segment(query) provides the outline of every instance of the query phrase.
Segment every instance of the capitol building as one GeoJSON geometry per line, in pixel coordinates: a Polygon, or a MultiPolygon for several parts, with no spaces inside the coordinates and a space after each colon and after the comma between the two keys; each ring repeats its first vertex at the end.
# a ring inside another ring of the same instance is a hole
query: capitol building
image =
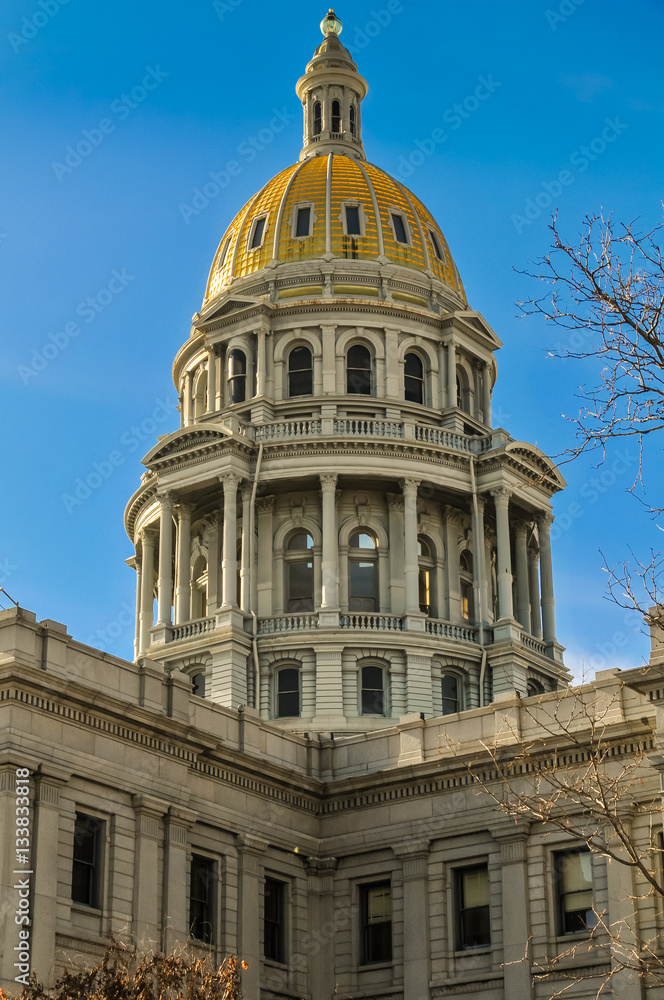
{"type": "MultiPolygon", "coordinates": [[[[549,1000],[555,988],[532,972],[587,933],[587,913],[615,905],[622,917],[635,892],[630,869],[608,863],[564,833],[506,817],[473,782],[467,766],[488,744],[509,746],[535,732],[527,706],[563,698],[571,680],[556,632],[551,546],[552,498],[566,486],[553,461],[491,421],[500,338],[469,302],[443,230],[415,194],[365,157],[361,105],[369,87],[340,39],[342,24],[332,10],[320,25],[324,36],[295,87],[304,115],[303,144],[297,162],[276,174],[230,221],[214,257],[200,310],[174,361],[173,376],[180,399],[180,428],[154,442],[124,516],[136,581],[135,660],[128,662],[75,641],[63,625],[20,609],[0,613],[2,894],[0,987],[15,990],[14,794],[17,767],[31,774],[31,970],[50,983],[70,960],[98,961],[109,935],[143,948],[189,947],[218,961],[233,952],[249,963],[242,983],[246,1000],[549,1000]]],[[[655,645],[650,671],[603,671],[589,688],[611,708],[616,737],[656,730],[655,702],[664,697],[664,646],[655,645]]],[[[594,945],[567,970],[585,977],[567,996],[591,1000],[612,958],[594,945]]],[[[656,899],[643,897],[628,918],[648,938],[664,927],[656,899]]],[[[660,836],[661,818],[635,810],[635,837],[660,836]]],[[[641,1000],[640,982],[628,978],[602,995],[641,1000]]],[[[660,777],[653,768],[641,789],[644,804],[657,795],[660,777]]]]}

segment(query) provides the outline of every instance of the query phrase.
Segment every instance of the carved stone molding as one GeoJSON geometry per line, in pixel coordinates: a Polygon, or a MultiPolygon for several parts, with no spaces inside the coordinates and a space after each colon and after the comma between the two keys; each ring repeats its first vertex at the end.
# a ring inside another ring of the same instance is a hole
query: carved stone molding
{"type": "Polygon", "coordinates": [[[271,513],[275,507],[276,497],[273,495],[257,498],[256,506],[259,513],[271,513]]]}
{"type": "Polygon", "coordinates": [[[500,487],[495,489],[491,490],[491,494],[497,507],[500,506],[507,506],[512,495],[508,489],[504,487],[500,487]]]}
{"type": "Polygon", "coordinates": [[[236,493],[240,483],[242,481],[242,477],[234,473],[227,473],[219,477],[219,479],[223,486],[224,495],[236,493]]]}
{"type": "Polygon", "coordinates": [[[336,489],[338,479],[338,475],[320,475],[321,491],[324,493],[333,493],[336,489]]]}
{"type": "Polygon", "coordinates": [[[407,478],[402,479],[402,487],[404,499],[417,499],[417,493],[422,480],[418,480],[407,478]]]}
{"type": "Polygon", "coordinates": [[[404,509],[404,503],[403,496],[399,494],[389,493],[386,496],[388,507],[391,511],[393,511],[402,513],[404,509]]]}

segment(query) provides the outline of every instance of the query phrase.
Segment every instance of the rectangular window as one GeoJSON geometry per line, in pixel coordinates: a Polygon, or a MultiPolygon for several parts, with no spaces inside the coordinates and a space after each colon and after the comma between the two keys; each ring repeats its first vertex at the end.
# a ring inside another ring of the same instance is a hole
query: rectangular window
{"type": "Polygon", "coordinates": [[[362,667],[361,674],[361,715],[385,715],[384,672],[382,668],[374,666],[362,667]]]}
{"type": "Polygon", "coordinates": [[[434,230],[429,230],[429,233],[434,249],[436,255],[439,260],[444,261],[444,257],[441,244],[437,235],[434,230]]]}
{"type": "Polygon", "coordinates": [[[255,220],[250,242],[250,249],[258,248],[262,245],[266,222],[267,220],[265,216],[255,220]]]}
{"type": "Polygon", "coordinates": [[[72,881],[71,897],[73,902],[96,908],[100,907],[101,843],[103,824],[101,820],[82,813],[76,813],[74,833],[72,881]]]}
{"type": "Polygon", "coordinates": [[[391,215],[394,232],[397,242],[405,244],[409,243],[404,217],[396,213],[392,213],[391,215]]]}
{"type": "Polygon", "coordinates": [[[310,236],[311,211],[311,207],[302,207],[297,209],[296,222],[296,228],[295,237],[306,237],[310,236]]]}
{"type": "Polygon", "coordinates": [[[459,681],[457,677],[453,675],[445,674],[442,677],[442,711],[443,715],[452,714],[456,713],[460,710],[459,689],[459,681]]]}
{"type": "Polygon", "coordinates": [[[346,232],[347,235],[355,235],[360,236],[361,232],[360,213],[359,206],[345,205],[346,232]]]}
{"type": "Polygon", "coordinates": [[[285,964],[286,959],[285,950],[285,916],[286,884],[268,877],[265,881],[264,894],[264,955],[266,959],[285,964]]]}
{"type": "Polygon", "coordinates": [[[361,886],[361,964],[388,962],[392,960],[392,901],[391,886],[389,881],[377,884],[361,886]]]}
{"type": "Polygon", "coordinates": [[[190,876],[189,914],[189,926],[191,937],[209,944],[213,941],[214,921],[214,901],[215,863],[213,859],[193,854],[191,861],[190,876]]]}
{"type": "Polygon", "coordinates": [[[587,848],[557,852],[554,856],[558,920],[558,934],[563,935],[581,933],[590,929],[596,924],[596,917],[593,910],[593,886],[591,864],[592,856],[587,848]]]}
{"type": "Polygon", "coordinates": [[[490,927],[489,882],[487,865],[480,865],[455,871],[456,937],[457,949],[461,950],[491,946],[490,927]]]}

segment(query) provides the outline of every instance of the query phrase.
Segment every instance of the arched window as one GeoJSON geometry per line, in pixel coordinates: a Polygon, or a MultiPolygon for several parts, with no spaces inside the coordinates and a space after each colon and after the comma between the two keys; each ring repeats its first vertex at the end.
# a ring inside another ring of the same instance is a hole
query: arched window
{"type": "Polygon", "coordinates": [[[386,700],[385,693],[385,676],[383,668],[376,666],[363,666],[360,672],[360,711],[362,715],[385,715],[386,700]]]}
{"type": "Polygon", "coordinates": [[[463,408],[463,401],[462,386],[460,377],[457,372],[456,379],[456,406],[461,409],[463,408]]]}
{"type": "Polygon", "coordinates": [[[205,697],[205,673],[197,673],[191,677],[192,685],[192,694],[201,697],[205,697]]]}
{"type": "Polygon", "coordinates": [[[332,100],[331,121],[331,129],[332,133],[341,133],[341,112],[339,100],[332,100]]]}
{"type": "Polygon", "coordinates": [[[290,538],[285,555],[286,571],[286,591],[287,609],[289,613],[310,612],[314,610],[313,538],[308,532],[300,530],[290,538]]]}
{"type": "Polygon", "coordinates": [[[532,678],[527,680],[527,697],[544,694],[545,690],[544,685],[537,679],[532,678]]]}
{"type": "Polygon", "coordinates": [[[371,354],[368,348],[360,344],[349,347],[347,354],[347,393],[372,395],[372,369],[371,354]]]}
{"type": "Polygon", "coordinates": [[[475,618],[474,601],[473,570],[473,558],[470,550],[465,550],[461,553],[459,564],[460,577],[461,609],[462,617],[465,622],[474,623],[475,618]]]}
{"type": "Polygon", "coordinates": [[[404,384],[405,400],[411,402],[420,404],[424,404],[425,400],[424,383],[424,369],[422,361],[418,355],[411,353],[405,355],[404,364],[404,384]]]}
{"type": "Polygon", "coordinates": [[[445,715],[457,713],[462,709],[462,689],[460,679],[457,675],[444,673],[441,678],[442,690],[442,714],[445,715]]]}
{"type": "Polygon", "coordinates": [[[350,121],[350,129],[351,135],[356,135],[356,113],[354,104],[351,104],[350,107],[349,117],[350,121]]]}
{"type": "Polygon", "coordinates": [[[191,602],[191,618],[195,620],[206,617],[207,613],[207,588],[208,578],[207,563],[204,555],[199,555],[195,562],[192,571],[191,602]]]}
{"type": "Polygon", "coordinates": [[[313,391],[313,371],[312,354],[308,347],[297,347],[290,351],[288,359],[288,393],[289,397],[312,395],[313,391]]]}
{"type": "Polygon", "coordinates": [[[300,669],[293,667],[286,667],[279,670],[276,677],[276,717],[297,717],[301,715],[300,702],[300,669]]]}
{"type": "Polygon", "coordinates": [[[370,532],[359,530],[352,534],[349,540],[349,610],[359,612],[374,612],[378,610],[378,550],[376,538],[370,532]]]}
{"type": "Polygon", "coordinates": [[[322,130],[322,107],[321,102],[317,101],[314,105],[313,118],[313,135],[316,136],[320,135],[322,130]]]}
{"type": "Polygon", "coordinates": [[[230,405],[243,402],[246,400],[246,375],[247,371],[246,354],[241,350],[237,349],[233,349],[229,352],[228,359],[228,400],[230,405]]]}
{"type": "Polygon", "coordinates": [[[199,374],[195,384],[194,403],[194,417],[197,419],[204,415],[207,409],[208,378],[206,370],[199,374]]]}
{"type": "Polygon", "coordinates": [[[467,376],[463,368],[457,366],[456,383],[456,387],[457,399],[456,404],[459,409],[469,413],[471,412],[470,401],[470,391],[467,376]]]}
{"type": "Polygon", "coordinates": [[[430,617],[435,615],[433,592],[434,561],[431,548],[428,542],[422,539],[418,539],[418,571],[419,593],[419,610],[430,617]]]}

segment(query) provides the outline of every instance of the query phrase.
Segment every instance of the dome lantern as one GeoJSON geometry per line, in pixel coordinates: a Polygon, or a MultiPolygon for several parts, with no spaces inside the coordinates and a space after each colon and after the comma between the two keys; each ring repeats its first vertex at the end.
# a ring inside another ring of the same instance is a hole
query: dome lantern
{"type": "Polygon", "coordinates": [[[360,74],[349,52],[338,39],[343,24],[331,8],[319,27],[325,38],[312,57],[296,86],[296,91],[303,105],[304,121],[304,140],[300,160],[325,153],[340,153],[361,160],[366,159],[361,138],[361,103],[368,91],[368,84],[360,74]]]}

